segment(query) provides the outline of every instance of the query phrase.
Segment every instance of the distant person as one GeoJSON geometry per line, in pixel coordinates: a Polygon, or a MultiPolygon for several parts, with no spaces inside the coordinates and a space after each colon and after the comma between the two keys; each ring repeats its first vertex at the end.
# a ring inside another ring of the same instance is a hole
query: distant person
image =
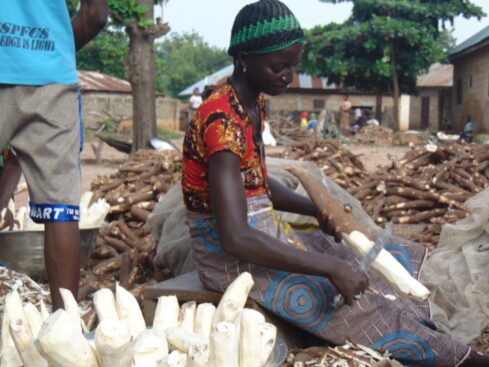
{"type": "Polygon", "coordinates": [[[188,107],[191,109],[189,110],[195,111],[199,108],[203,101],[203,99],[201,95],[200,94],[199,88],[194,88],[193,93],[189,100],[188,107]]]}
{"type": "Polygon", "coordinates": [[[359,119],[362,115],[363,110],[361,108],[357,107],[356,109],[355,107],[354,113],[354,117],[355,121],[359,119]]]}
{"type": "Polygon", "coordinates": [[[443,122],[443,124],[441,128],[441,131],[445,133],[449,134],[453,132],[453,126],[446,117],[443,122]]]}
{"type": "Polygon", "coordinates": [[[360,114],[357,119],[356,117],[355,123],[351,126],[348,127],[348,129],[349,133],[354,134],[356,133],[363,127],[367,124],[367,111],[363,110],[361,110],[360,114]]]}
{"type": "Polygon", "coordinates": [[[309,118],[309,112],[305,111],[301,112],[299,117],[300,123],[301,130],[302,129],[307,129],[309,118]]]}
{"type": "Polygon", "coordinates": [[[183,126],[184,131],[185,130],[192,119],[196,110],[200,107],[203,101],[203,99],[198,88],[197,87],[193,89],[193,93],[189,99],[188,103],[186,107],[187,115],[187,125],[183,126]]]}
{"type": "Polygon", "coordinates": [[[463,131],[459,139],[462,141],[468,142],[469,143],[473,141],[473,123],[470,115],[469,117],[468,115],[467,119],[466,123],[465,123],[463,131]]]}
{"type": "Polygon", "coordinates": [[[349,135],[350,119],[350,115],[352,108],[352,104],[349,99],[349,98],[348,94],[343,97],[344,101],[340,107],[340,130],[341,134],[345,136],[349,135]]]}

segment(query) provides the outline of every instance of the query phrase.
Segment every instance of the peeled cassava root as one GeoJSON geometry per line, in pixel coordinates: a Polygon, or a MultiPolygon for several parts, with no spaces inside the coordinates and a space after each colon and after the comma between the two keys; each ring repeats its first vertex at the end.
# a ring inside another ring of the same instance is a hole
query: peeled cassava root
{"type": "Polygon", "coordinates": [[[76,320],[65,310],[59,309],[48,318],[44,323],[35,342],[38,349],[42,356],[54,367],[98,367],[98,363],[96,355],[90,344],[83,334],[76,320]]]}
{"type": "MultiPolygon", "coordinates": [[[[358,255],[362,258],[367,254],[374,244],[372,235],[346,210],[342,204],[327,191],[322,182],[308,174],[307,169],[303,166],[296,165],[287,167],[287,170],[296,176],[302,184],[310,197],[320,211],[333,215],[333,221],[345,241],[354,251],[358,255]]],[[[388,283],[402,294],[408,297],[422,301],[427,299],[430,293],[428,289],[410,275],[402,265],[387,251],[383,249],[372,263],[371,268],[384,278],[388,283]]]]}
{"type": "MultiPolygon", "coordinates": [[[[399,263],[389,252],[383,249],[377,256],[371,266],[378,273],[393,287],[402,294],[420,301],[425,301],[431,292],[422,284],[410,275],[406,268],[399,263]]],[[[353,231],[348,235],[343,233],[342,236],[346,243],[347,243],[362,257],[366,257],[365,256],[373,246],[373,241],[371,241],[362,233],[358,231],[353,231]]]]}
{"type": "Polygon", "coordinates": [[[163,296],[159,297],[153,321],[153,329],[164,332],[170,327],[177,327],[180,312],[180,308],[178,300],[175,296],[163,296]]]}
{"type": "Polygon", "coordinates": [[[153,329],[146,329],[139,306],[126,290],[117,286],[115,295],[108,289],[99,290],[94,295],[95,309],[100,320],[92,341],[82,332],[78,303],[67,289],[62,292],[65,307],[44,318],[33,304],[22,305],[22,300],[17,292],[12,292],[7,296],[3,322],[8,328],[3,330],[3,346],[9,348],[3,353],[1,367],[152,367],[264,367],[274,347],[277,329],[266,322],[264,316],[254,310],[244,308],[253,280],[249,273],[242,273],[230,284],[217,307],[209,303],[197,304],[191,301],[180,306],[175,296],[160,297],[155,315],[153,329]]]}
{"type": "Polygon", "coordinates": [[[129,367],[131,366],[131,350],[132,338],[126,325],[118,319],[105,319],[97,326],[95,334],[95,344],[100,363],[100,367],[108,367],[112,366],[129,367]]]}

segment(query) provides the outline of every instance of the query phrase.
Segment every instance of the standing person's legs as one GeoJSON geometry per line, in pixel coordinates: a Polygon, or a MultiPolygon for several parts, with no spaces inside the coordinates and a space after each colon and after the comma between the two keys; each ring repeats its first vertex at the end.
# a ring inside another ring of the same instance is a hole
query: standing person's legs
{"type": "Polygon", "coordinates": [[[59,288],[65,288],[70,290],[76,298],[78,293],[80,270],[80,233],[77,222],[56,222],[45,224],[45,243],[44,252],[46,269],[49,281],[52,300],[53,310],[63,307],[63,303],[59,292],[59,288]]]}
{"type": "Polygon", "coordinates": [[[16,87],[15,98],[18,102],[18,112],[23,123],[10,142],[16,151],[29,188],[30,204],[30,216],[36,223],[45,223],[45,261],[54,309],[61,308],[63,304],[59,292],[60,287],[68,289],[77,297],[80,266],[80,235],[78,227],[81,178],[79,169],[80,123],[78,112],[77,87],[73,85],[50,85],[39,87],[16,87]]]}

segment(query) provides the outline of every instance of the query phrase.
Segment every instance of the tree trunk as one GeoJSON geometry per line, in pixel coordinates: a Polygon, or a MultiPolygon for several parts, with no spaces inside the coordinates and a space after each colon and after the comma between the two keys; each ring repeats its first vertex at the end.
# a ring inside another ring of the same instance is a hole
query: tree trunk
{"type": "Polygon", "coordinates": [[[379,122],[380,125],[382,122],[382,107],[383,97],[381,93],[379,91],[376,95],[375,113],[375,117],[379,122]]]}
{"type": "Polygon", "coordinates": [[[399,105],[400,91],[399,87],[398,76],[396,68],[396,45],[394,44],[393,46],[391,60],[392,70],[393,92],[393,117],[394,129],[395,131],[399,130],[399,105]]]}
{"type": "MultiPolygon", "coordinates": [[[[157,136],[156,117],[156,81],[154,57],[152,47],[155,39],[165,34],[169,31],[169,27],[165,24],[158,23],[144,28],[139,26],[137,20],[133,20],[126,26],[126,31],[129,36],[129,54],[128,58],[129,70],[129,79],[132,88],[133,106],[133,151],[149,147],[149,140],[157,136]]],[[[146,19],[153,19],[154,11],[153,0],[136,0],[136,3],[147,7],[148,11],[146,14],[146,19]]]]}

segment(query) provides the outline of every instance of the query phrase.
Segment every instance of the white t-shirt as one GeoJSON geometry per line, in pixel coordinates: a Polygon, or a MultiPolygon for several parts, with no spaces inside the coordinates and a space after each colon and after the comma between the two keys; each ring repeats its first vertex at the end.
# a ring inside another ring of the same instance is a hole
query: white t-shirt
{"type": "Polygon", "coordinates": [[[192,95],[189,100],[190,107],[193,109],[197,109],[202,103],[203,101],[201,96],[199,95],[192,95]]]}

